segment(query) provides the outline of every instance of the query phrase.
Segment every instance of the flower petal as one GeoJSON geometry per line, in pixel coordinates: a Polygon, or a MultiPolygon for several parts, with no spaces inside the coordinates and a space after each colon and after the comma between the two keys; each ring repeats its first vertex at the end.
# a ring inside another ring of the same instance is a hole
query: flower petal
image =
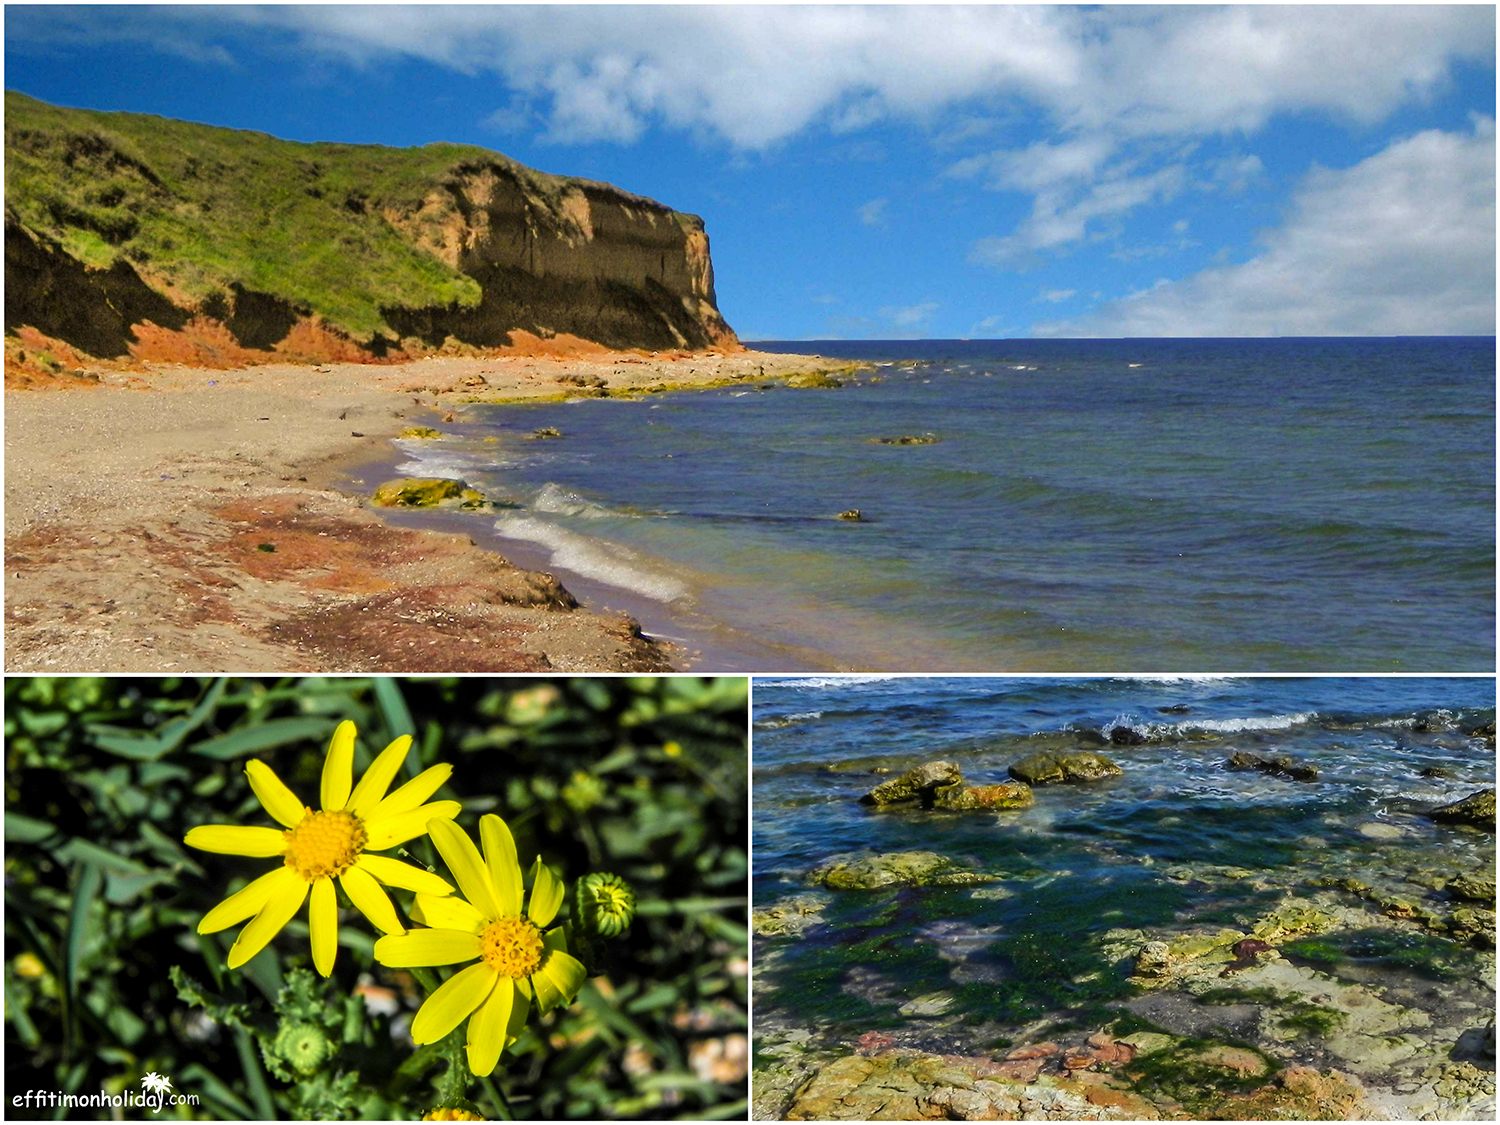
{"type": "Polygon", "coordinates": [[[265,946],[299,910],[308,893],[309,885],[304,879],[294,877],[292,881],[282,881],[259,913],[241,931],[227,958],[229,968],[239,968],[262,950],[265,946]]]}
{"type": "Polygon", "coordinates": [[[494,1069],[502,1052],[509,1043],[507,1032],[516,992],[511,978],[497,975],[498,979],[488,998],[474,1013],[468,1026],[467,1047],[469,1068],[476,1077],[488,1076],[494,1069]]]}
{"type": "MultiPolygon", "coordinates": [[[[544,935],[544,944],[548,952],[538,975],[546,980],[556,989],[563,1005],[571,1004],[588,975],[586,968],[579,960],[567,952],[563,931],[559,928],[544,935]]],[[[550,1005],[542,1011],[551,1009],[550,1005]]]]}
{"type": "Polygon", "coordinates": [[[509,1021],[506,1031],[507,1043],[512,1043],[518,1039],[524,1030],[527,1017],[531,1008],[531,991],[524,977],[514,980],[516,994],[509,1021]]]}
{"type": "Polygon", "coordinates": [[[478,850],[466,832],[449,821],[433,821],[429,828],[431,839],[443,857],[466,899],[489,920],[501,916],[495,888],[478,850]]]}
{"type": "Polygon", "coordinates": [[[481,840],[487,865],[496,890],[500,916],[519,916],[521,912],[523,887],[522,877],[513,836],[501,817],[488,813],[480,819],[481,840]]]}
{"type": "Polygon", "coordinates": [[[540,928],[548,925],[555,919],[564,897],[563,885],[538,856],[533,866],[532,877],[533,882],[527,917],[540,928]]]}
{"type": "Polygon", "coordinates": [[[206,934],[220,931],[256,915],[277,892],[293,882],[303,882],[293,870],[282,865],[261,876],[215,906],[204,915],[197,927],[197,933],[206,934]]]}
{"type": "Polygon", "coordinates": [[[192,828],[183,839],[186,845],[197,849],[215,853],[264,858],[283,855],[288,847],[284,830],[265,827],[218,825],[205,825],[192,828]]]}
{"type": "Polygon", "coordinates": [[[338,918],[337,899],[331,878],[322,878],[312,883],[309,906],[309,923],[312,955],[315,968],[322,975],[326,977],[331,975],[336,956],[338,918]]]}
{"type": "Polygon", "coordinates": [[[265,809],[273,818],[288,828],[293,828],[301,821],[308,811],[306,807],[281,780],[271,767],[259,760],[251,760],[246,765],[245,772],[253,791],[265,809]]]}
{"type": "Polygon", "coordinates": [[[406,932],[387,894],[369,873],[357,865],[346,870],[339,876],[341,884],[352,903],[378,928],[388,934],[402,934],[406,932]]]}
{"type": "Polygon", "coordinates": [[[454,964],[478,958],[481,952],[480,940],[476,934],[457,930],[443,929],[413,929],[404,934],[380,937],[375,943],[374,956],[379,963],[391,968],[426,967],[454,964]]]}
{"type": "Polygon", "coordinates": [[[436,896],[451,895],[454,889],[448,882],[434,873],[391,858],[363,853],[356,862],[355,866],[365,871],[386,885],[436,896]]]}
{"type": "Polygon", "coordinates": [[[410,915],[414,921],[431,927],[459,930],[477,935],[485,926],[486,920],[474,906],[457,896],[439,897],[418,892],[410,915]]]}
{"type": "Polygon", "coordinates": [[[368,837],[365,849],[373,851],[385,850],[427,833],[429,824],[434,819],[450,821],[461,811],[462,805],[456,801],[441,801],[425,804],[414,810],[367,825],[368,837]]]}
{"type": "Polygon", "coordinates": [[[450,764],[442,763],[425,770],[379,802],[366,818],[369,824],[413,810],[428,800],[451,776],[453,768],[450,764]]]}
{"type": "Polygon", "coordinates": [[[435,991],[424,1003],[414,1019],[410,1029],[414,1042],[419,1045],[442,1039],[486,1000],[500,977],[488,964],[481,962],[458,972],[435,991]]]}
{"type": "Polygon", "coordinates": [[[412,743],[411,735],[403,735],[394,740],[379,754],[360,780],[349,800],[348,808],[358,816],[364,817],[384,799],[391,783],[404,762],[412,743]]]}
{"type": "Polygon", "coordinates": [[[323,811],[338,811],[344,809],[348,803],[352,782],[353,755],[356,727],[352,721],[345,720],[336,728],[327,753],[321,779],[321,798],[323,811]]]}

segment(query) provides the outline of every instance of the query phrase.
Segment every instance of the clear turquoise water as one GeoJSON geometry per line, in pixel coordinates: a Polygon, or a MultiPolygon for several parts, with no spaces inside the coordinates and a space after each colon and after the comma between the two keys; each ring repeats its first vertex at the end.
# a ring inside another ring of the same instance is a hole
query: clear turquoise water
{"type": "Polygon", "coordinates": [[[475,410],[451,441],[410,445],[412,471],[455,473],[516,504],[493,528],[500,547],[534,551],[563,578],[597,583],[658,610],[664,632],[690,617],[732,651],[737,637],[786,652],[738,666],[914,670],[1379,670],[1468,671],[1494,668],[1494,340],[1473,339],[1021,341],[758,345],[865,359],[878,365],[836,390],[740,387],[664,396],[475,410]],[[873,439],[931,433],[936,444],[893,447],[873,439]],[[545,425],[563,430],[562,440],[524,440],[545,425]],[[832,518],[858,507],[861,523],[832,518]]]}
{"type": "MultiPolygon", "coordinates": [[[[1140,929],[1165,938],[1191,930],[1246,927],[1290,895],[1318,895],[1318,879],[1355,877],[1428,903],[1443,897],[1403,881],[1420,869],[1494,871],[1494,834],[1434,823],[1426,811],[1495,783],[1495,751],[1463,732],[1495,717],[1493,678],[1117,678],[1073,679],[759,677],[753,702],[753,900],[757,908],[808,890],[807,872],[836,855],[929,850],[1004,879],[999,897],[965,886],[834,893],[819,925],[797,939],[769,939],[757,945],[757,1022],[823,1025],[836,1040],[891,1026],[895,1004],[935,989],[962,987],[964,1006],[1003,1029],[1041,1018],[1066,1019],[1129,996],[1124,969],[1099,963],[1098,940],[1111,928],[1140,929]],[[1099,783],[1040,787],[1029,809],[1004,813],[876,813],[856,800],[885,775],[930,759],[952,760],[975,785],[1004,780],[1008,765],[1043,746],[1099,749],[1121,765],[1123,775],[1099,783]],[[1320,780],[1306,784],[1226,767],[1235,750],[1290,754],[1320,768],[1320,780]],[[900,984],[895,1002],[871,1001],[858,984],[866,970],[900,984]],[[1101,745],[1098,736],[1126,727],[1145,740],[1130,746],[1101,745]],[[1443,779],[1420,776],[1430,766],[1449,771],[1443,779]],[[1243,877],[1214,877],[1222,869],[1238,869],[1243,877]]],[[[1411,930],[1377,936],[1385,944],[1336,968],[1343,975],[1371,974],[1392,988],[1418,987],[1429,955],[1476,981],[1483,976],[1481,952],[1411,930]]]]}

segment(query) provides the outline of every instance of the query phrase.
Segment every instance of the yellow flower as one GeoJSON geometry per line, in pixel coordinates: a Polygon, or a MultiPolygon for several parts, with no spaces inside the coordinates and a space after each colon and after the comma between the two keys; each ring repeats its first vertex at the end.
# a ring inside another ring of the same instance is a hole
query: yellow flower
{"type": "Polygon", "coordinates": [[[418,1045],[439,1041],[469,1016],[467,1047],[470,1070],[480,1078],[492,1072],[503,1050],[518,1038],[533,999],[542,1013],[572,1001],[587,975],[584,965],[567,952],[562,927],[543,931],[555,919],[564,897],[563,885],[538,858],[533,866],[530,899],[523,917],[523,879],[513,838],[503,819],[493,814],[480,818],[483,858],[465,831],[445,820],[429,824],[430,835],[458,884],[464,898],[418,894],[411,918],[430,927],[376,941],[375,959],[390,968],[425,967],[456,964],[478,958],[478,962],[455,973],[426,1000],[411,1025],[412,1038],[418,1045]]]}
{"type": "Polygon", "coordinates": [[[203,917],[197,928],[200,934],[217,932],[253,916],[229,951],[228,966],[236,969],[256,955],[297,912],[310,892],[309,925],[314,965],[323,976],[331,975],[337,951],[337,900],[332,880],[337,877],[350,901],[384,933],[406,933],[382,884],[437,896],[451,894],[454,888],[440,877],[396,860],[367,853],[389,849],[426,833],[430,822],[451,820],[462,808],[457,801],[424,802],[448,780],[453,768],[446,764],[431,767],[387,796],[387,790],[405,760],[412,741],[409,735],[394,740],[375,760],[355,787],[352,775],[355,724],[346,720],[336,729],[327,752],[321,782],[321,812],[304,806],[265,763],[252,759],[244,772],[265,810],[286,828],[213,825],[192,828],[184,839],[188,845],[208,852],[266,858],[282,856],[283,864],[218,904],[203,917]]]}

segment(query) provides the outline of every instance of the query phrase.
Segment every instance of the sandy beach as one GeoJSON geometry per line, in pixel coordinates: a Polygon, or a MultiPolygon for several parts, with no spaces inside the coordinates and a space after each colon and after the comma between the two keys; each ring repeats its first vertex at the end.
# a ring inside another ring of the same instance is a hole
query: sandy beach
{"type": "Polygon", "coordinates": [[[360,496],[336,489],[352,466],[383,459],[390,439],[407,426],[438,423],[472,403],[687,388],[740,379],[776,379],[835,366],[810,357],[740,352],[434,357],[397,365],[269,365],[223,370],[167,364],[128,369],[101,366],[49,389],[6,390],[5,667],[9,672],[345,672],[644,671],[669,669],[682,654],[642,635],[634,619],[581,606],[552,575],[520,569],[466,536],[391,526],[360,496]]]}

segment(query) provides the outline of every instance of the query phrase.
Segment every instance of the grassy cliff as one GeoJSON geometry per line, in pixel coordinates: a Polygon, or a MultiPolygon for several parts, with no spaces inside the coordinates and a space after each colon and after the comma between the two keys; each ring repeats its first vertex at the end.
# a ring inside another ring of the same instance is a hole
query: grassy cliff
{"type": "MultiPolygon", "coordinates": [[[[44,273],[58,300],[91,285],[134,290],[137,281],[184,313],[205,314],[230,322],[251,298],[280,307],[282,316],[314,317],[359,342],[400,339],[417,312],[432,334],[448,330],[445,318],[489,339],[511,327],[570,331],[568,303],[603,284],[631,309],[591,338],[614,334],[611,344],[649,346],[679,337],[694,345],[692,325],[653,333],[651,317],[681,320],[624,247],[667,240],[685,255],[696,282],[672,284],[665,254],[658,289],[702,289],[704,321],[717,319],[701,221],[602,184],[542,174],[486,148],[443,143],[411,148],[284,141],[262,133],[224,129],[152,116],[61,108],[9,91],[5,94],[7,289],[44,273]],[[597,245],[601,207],[621,201],[652,222],[651,231],[618,230],[608,255],[597,245]],[[553,264],[544,301],[530,290],[539,247],[553,264]],[[519,238],[530,245],[531,266],[504,249],[519,238]],[[500,294],[480,318],[487,282],[500,294]],[[702,265],[694,266],[694,230],[702,244],[702,265]],[[476,176],[488,186],[476,198],[476,176]]],[[[46,309],[7,301],[7,321],[45,319],[46,309]]],[[[258,347],[277,335],[261,319],[258,347]]],[[[136,305],[150,311],[152,295],[136,293],[136,305]]]]}

